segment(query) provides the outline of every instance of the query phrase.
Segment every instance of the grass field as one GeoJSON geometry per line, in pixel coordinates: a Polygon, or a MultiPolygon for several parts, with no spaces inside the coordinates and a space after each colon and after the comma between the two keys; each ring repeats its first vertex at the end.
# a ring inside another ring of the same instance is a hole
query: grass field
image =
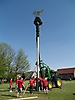
{"type": "MultiPolygon", "coordinates": [[[[56,88],[54,88],[50,91],[49,89],[48,94],[44,94],[43,91],[39,92],[34,92],[33,94],[29,94],[28,92],[23,95],[24,98],[29,97],[38,96],[37,100],[75,100],[75,81],[63,81],[62,85],[62,89],[56,88]]],[[[16,92],[14,89],[13,92],[9,92],[9,88],[8,90],[9,86],[9,84],[0,84],[0,100],[11,100],[9,99],[17,100],[15,99],[16,97],[16,92]]],[[[32,100],[36,100],[34,99],[29,99],[32,100]]],[[[18,100],[20,100],[19,97],[18,100]]],[[[14,86],[15,88],[15,83],[14,86]]]]}

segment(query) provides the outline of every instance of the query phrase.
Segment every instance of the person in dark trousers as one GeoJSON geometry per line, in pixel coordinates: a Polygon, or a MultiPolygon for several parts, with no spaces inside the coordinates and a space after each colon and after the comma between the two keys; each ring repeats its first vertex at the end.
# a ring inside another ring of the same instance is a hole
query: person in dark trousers
{"type": "Polygon", "coordinates": [[[22,88],[23,84],[21,76],[18,81],[18,89],[17,98],[18,96],[22,97],[22,88]]]}
{"type": "Polygon", "coordinates": [[[18,76],[16,79],[16,92],[18,88],[18,76]]]}
{"type": "Polygon", "coordinates": [[[42,90],[43,90],[43,78],[40,77],[39,80],[39,91],[42,90]]]}
{"type": "Polygon", "coordinates": [[[12,83],[13,85],[12,81],[12,77],[9,82],[10,88],[10,92],[12,92],[12,83]]]}
{"type": "Polygon", "coordinates": [[[49,93],[48,92],[48,83],[47,79],[43,78],[43,89],[45,94],[49,93]]]}
{"type": "Polygon", "coordinates": [[[33,91],[35,80],[33,76],[29,81],[30,87],[30,94],[33,94],[33,91]]]}
{"type": "Polygon", "coordinates": [[[22,89],[25,90],[24,81],[23,77],[22,80],[22,89]]]}

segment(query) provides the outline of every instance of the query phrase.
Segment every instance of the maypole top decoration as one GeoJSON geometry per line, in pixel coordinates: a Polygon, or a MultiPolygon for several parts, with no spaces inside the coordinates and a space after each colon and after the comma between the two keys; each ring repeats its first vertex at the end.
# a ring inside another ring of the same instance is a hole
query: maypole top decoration
{"type": "Polygon", "coordinates": [[[40,16],[40,14],[44,11],[42,10],[37,10],[39,11],[34,11],[34,13],[32,13],[36,16],[35,17],[34,23],[36,27],[36,31],[37,35],[35,36],[39,37],[39,26],[42,25],[43,22],[41,20],[39,16],[40,16]]]}
{"type": "Polygon", "coordinates": [[[42,10],[37,10],[39,11],[35,11],[32,13],[36,16],[40,16],[40,14],[44,11],[42,10]]]}
{"type": "Polygon", "coordinates": [[[36,26],[41,25],[42,25],[42,22],[39,16],[40,16],[40,14],[44,11],[42,10],[37,10],[39,11],[34,11],[34,13],[33,13],[36,17],[34,21],[34,23],[36,26]]]}

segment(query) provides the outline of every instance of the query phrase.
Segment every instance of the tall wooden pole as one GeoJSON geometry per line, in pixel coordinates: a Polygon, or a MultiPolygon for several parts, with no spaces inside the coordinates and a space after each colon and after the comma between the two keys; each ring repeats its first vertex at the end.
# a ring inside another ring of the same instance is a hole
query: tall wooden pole
{"type": "MultiPolygon", "coordinates": [[[[40,49],[39,44],[39,40],[40,34],[40,30],[39,26],[42,25],[42,21],[41,21],[40,17],[36,16],[34,20],[34,23],[36,27],[36,44],[37,56],[37,77],[36,86],[36,90],[39,91],[39,86],[38,82],[39,76],[39,51],[40,53],[39,47],[40,49]]],[[[37,13],[37,12],[36,11],[36,13],[37,13]]],[[[40,12],[39,11],[39,13],[40,13],[40,12]]]]}
{"type": "Polygon", "coordinates": [[[37,36],[37,35],[39,32],[39,26],[40,25],[36,26],[36,45],[37,55],[37,78],[39,78],[39,49],[40,51],[39,47],[40,49],[39,44],[39,36],[37,36]]]}

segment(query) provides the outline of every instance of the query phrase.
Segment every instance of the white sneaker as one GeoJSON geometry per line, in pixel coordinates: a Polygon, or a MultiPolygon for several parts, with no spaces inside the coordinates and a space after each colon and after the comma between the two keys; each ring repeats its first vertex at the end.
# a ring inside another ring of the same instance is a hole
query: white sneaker
{"type": "Polygon", "coordinates": [[[17,98],[19,95],[19,93],[17,93],[17,98]]]}
{"type": "Polygon", "coordinates": [[[22,97],[21,94],[20,97],[22,97]]]}
{"type": "Polygon", "coordinates": [[[12,92],[12,90],[9,91],[12,92]]]}
{"type": "Polygon", "coordinates": [[[18,98],[18,93],[17,96],[18,98]]]}

